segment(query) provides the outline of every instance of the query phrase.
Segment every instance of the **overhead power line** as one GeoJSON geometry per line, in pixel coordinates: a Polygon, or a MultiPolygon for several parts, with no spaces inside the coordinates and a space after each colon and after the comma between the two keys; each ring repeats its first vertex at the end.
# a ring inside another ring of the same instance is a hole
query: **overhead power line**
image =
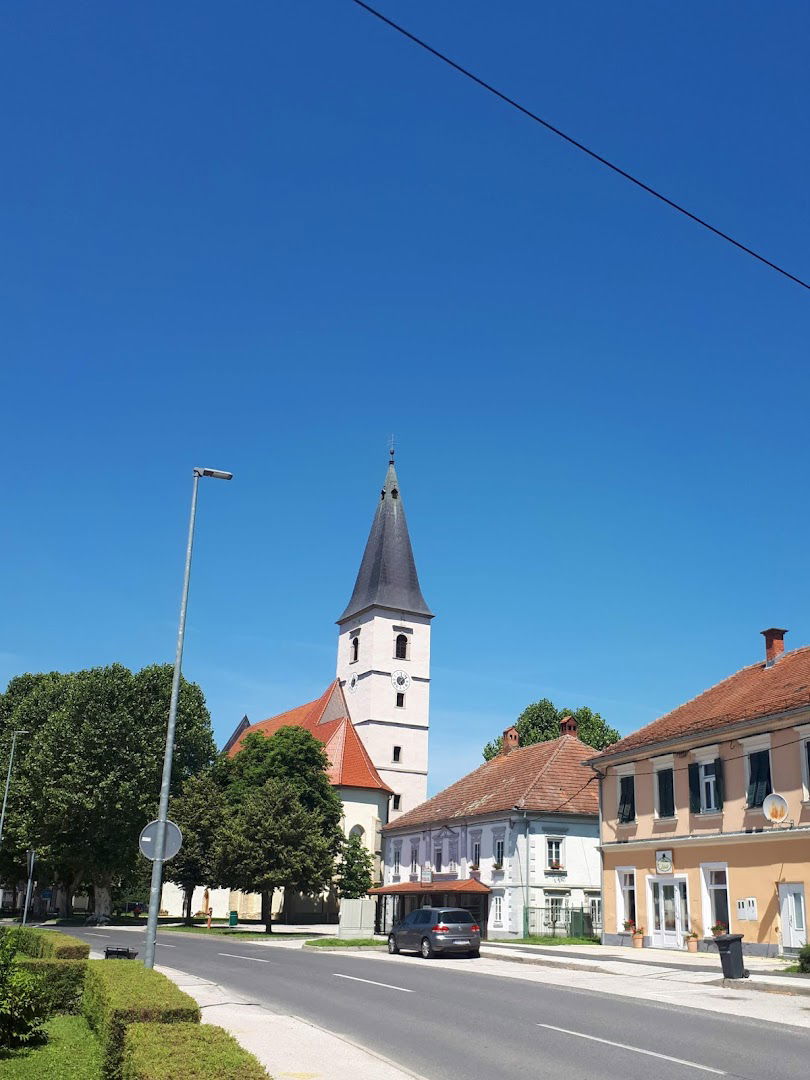
{"type": "Polygon", "coordinates": [[[353,3],[457,72],[593,159],[692,221],[800,286],[810,290],[810,283],[795,275],[692,212],[563,131],[415,35],[362,0],[352,0],[353,3]]]}

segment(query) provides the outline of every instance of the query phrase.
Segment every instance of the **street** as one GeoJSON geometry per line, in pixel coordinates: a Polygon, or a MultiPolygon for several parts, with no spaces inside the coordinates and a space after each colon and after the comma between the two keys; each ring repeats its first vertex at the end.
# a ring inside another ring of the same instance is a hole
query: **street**
{"type": "MultiPolygon", "coordinates": [[[[476,960],[461,959],[451,969],[408,957],[380,958],[357,952],[333,953],[254,944],[245,938],[207,937],[163,931],[158,936],[157,963],[210,979],[277,1012],[293,1014],[351,1039],[430,1080],[515,1080],[527,1077],[553,1077],[557,1080],[680,1080],[700,1074],[739,1077],[748,1080],[794,1080],[807,1074],[810,1035],[796,1028],[655,1004],[645,1004],[582,990],[574,990],[475,972],[476,960]]],[[[98,951],[115,944],[143,950],[144,932],[112,927],[69,928],[98,951]]]]}

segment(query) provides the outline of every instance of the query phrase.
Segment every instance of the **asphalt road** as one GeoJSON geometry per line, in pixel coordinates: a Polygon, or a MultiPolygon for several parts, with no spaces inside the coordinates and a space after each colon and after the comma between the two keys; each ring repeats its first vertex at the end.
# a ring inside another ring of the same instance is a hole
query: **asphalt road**
{"type": "MultiPolygon", "coordinates": [[[[810,1034],[795,1028],[659,1004],[642,1004],[629,999],[474,972],[477,961],[460,957],[452,970],[402,956],[383,961],[356,953],[323,953],[255,945],[246,939],[161,932],[158,936],[157,962],[216,982],[272,1010],[299,1016],[368,1047],[431,1080],[679,1080],[707,1078],[718,1073],[747,1080],[802,1080],[810,1075],[810,1034]]],[[[115,944],[143,950],[143,932],[119,931],[115,927],[68,929],[96,949],[115,944]]]]}

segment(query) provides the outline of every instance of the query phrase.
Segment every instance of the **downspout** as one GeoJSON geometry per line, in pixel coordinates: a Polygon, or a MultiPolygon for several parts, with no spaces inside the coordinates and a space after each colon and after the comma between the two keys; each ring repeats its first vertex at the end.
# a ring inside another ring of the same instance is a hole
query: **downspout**
{"type": "MultiPolygon", "coordinates": [[[[523,938],[528,937],[529,884],[529,823],[528,812],[524,809],[522,811],[525,828],[524,836],[525,842],[525,863],[524,886],[523,925],[523,938]]],[[[516,810],[520,808],[515,807],[516,810]]]]}
{"type": "Polygon", "coordinates": [[[602,944],[604,944],[605,932],[605,924],[604,915],[605,907],[604,868],[604,856],[602,843],[603,839],[603,782],[605,775],[593,763],[589,763],[590,767],[598,778],[598,829],[599,843],[598,848],[600,860],[600,901],[602,912],[602,919],[601,938],[602,944]]]}

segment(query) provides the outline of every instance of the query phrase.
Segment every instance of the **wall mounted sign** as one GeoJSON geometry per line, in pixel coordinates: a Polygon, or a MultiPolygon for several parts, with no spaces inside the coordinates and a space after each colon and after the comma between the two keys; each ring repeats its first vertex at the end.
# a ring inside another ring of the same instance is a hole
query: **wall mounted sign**
{"type": "Polygon", "coordinates": [[[658,850],[655,854],[656,873],[663,875],[667,875],[673,873],[673,859],[672,850],[658,850]]]}

